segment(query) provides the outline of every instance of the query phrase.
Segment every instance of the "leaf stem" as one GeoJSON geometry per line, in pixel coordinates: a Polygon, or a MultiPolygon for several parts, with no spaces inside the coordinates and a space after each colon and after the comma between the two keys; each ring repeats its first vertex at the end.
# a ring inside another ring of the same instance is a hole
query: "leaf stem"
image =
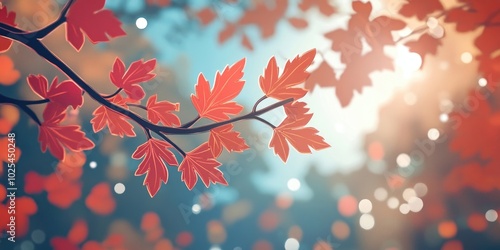
{"type": "Polygon", "coordinates": [[[149,109],[145,106],[138,104],[127,104],[128,106],[140,108],[146,110],[147,110],[149,109]]]}
{"type": "Polygon", "coordinates": [[[104,98],[108,99],[113,97],[117,95],[121,92],[123,88],[118,88],[115,92],[109,95],[107,95],[101,96],[104,98]]]}
{"type": "Polygon", "coordinates": [[[253,119],[260,121],[265,124],[272,128],[273,129],[274,129],[277,127],[275,126],[268,121],[260,117],[254,117],[253,119]]]}
{"type": "Polygon", "coordinates": [[[256,112],[257,106],[268,97],[265,95],[264,96],[258,99],[254,105],[252,109],[252,112],[256,112]]]}
{"type": "Polygon", "coordinates": [[[191,121],[186,123],[181,126],[181,128],[188,128],[195,124],[197,121],[201,119],[201,118],[198,114],[197,117],[196,117],[192,120],[191,121]]]}

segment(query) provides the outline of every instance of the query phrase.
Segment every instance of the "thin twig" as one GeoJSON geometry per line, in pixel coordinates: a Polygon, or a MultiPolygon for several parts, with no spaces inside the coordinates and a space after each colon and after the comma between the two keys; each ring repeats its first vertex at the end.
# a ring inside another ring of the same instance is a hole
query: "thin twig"
{"type": "Polygon", "coordinates": [[[160,132],[154,132],[157,134],[163,139],[173,146],[184,158],[186,155],[186,153],[176,144],[169,138],[165,135],[160,132]]]}
{"type": "Polygon", "coordinates": [[[105,95],[102,97],[108,99],[113,97],[119,94],[123,89],[124,88],[118,88],[115,92],[109,95],[105,95]]]}
{"type": "Polygon", "coordinates": [[[26,36],[30,37],[34,37],[38,39],[39,39],[43,38],[49,34],[58,27],[65,22],[66,22],[66,15],[69,10],[70,6],[76,1],[74,0],[69,0],[63,8],[60,15],[57,20],[45,27],[39,30],[27,33],[26,36]]]}
{"type": "Polygon", "coordinates": [[[252,109],[252,112],[256,112],[257,106],[268,97],[265,95],[264,96],[258,99],[257,101],[254,105],[252,109]]]}
{"type": "Polygon", "coordinates": [[[260,117],[254,117],[253,119],[257,120],[267,125],[273,129],[274,129],[277,127],[275,126],[268,121],[260,117]]]}

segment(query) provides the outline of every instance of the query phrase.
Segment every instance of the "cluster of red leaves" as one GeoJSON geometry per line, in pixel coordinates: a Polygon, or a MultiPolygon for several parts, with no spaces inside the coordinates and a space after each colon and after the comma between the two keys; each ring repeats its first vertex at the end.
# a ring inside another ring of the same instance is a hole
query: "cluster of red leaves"
{"type": "MultiPolygon", "coordinates": [[[[55,172],[47,176],[41,175],[33,171],[28,172],[25,176],[25,192],[28,194],[39,194],[46,190],[48,201],[55,206],[63,209],[67,209],[79,199],[81,198],[82,192],[82,184],[80,180],[83,173],[82,168],[86,161],[86,157],[84,153],[80,152],[68,153],[65,158],[57,164],[55,172]]],[[[85,199],[85,203],[88,208],[95,213],[101,215],[105,215],[109,214],[115,210],[116,204],[110,190],[109,184],[105,183],[101,183],[93,187],[91,191],[85,199]]]]}
{"type": "Polygon", "coordinates": [[[500,26],[500,1],[483,1],[461,0],[462,7],[453,9],[448,13],[445,20],[456,24],[457,32],[467,32],[482,29],[480,34],[475,40],[475,44],[480,52],[476,57],[479,63],[479,71],[487,81],[487,86],[481,91],[471,91],[467,99],[479,103],[467,115],[462,112],[456,112],[451,118],[457,121],[457,129],[454,137],[450,144],[450,149],[459,153],[461,158],[468,163],[453,168],[443,183],[447,191],[456,193],[465,188],[471,188],[481,192],[487,192],[500,189],[498,182],[500,175],[498,145],[500,138],[500,114],[497,108],[493,105],[499,96],[493,92],[497,91],[500,79],[500,57],[498,50],[500,26]],[[485,99],[483,93],[489,93],[490,99],[485,99]]]}
{"type": "Polygon", "coordinates": [[[51,238],[50,243],[54,250],[94,250],[117,249],[127,249],[125,245],[125,240],[123,236],[118,234],[112,234],[107,237],[103,242],[98,242],[93,240],[85,241],[88,236],[89,229],[86,220],[80,219],[74,222],[72,226],[69,230],[68,235],[64,237],[59,236],[51,238]]]}
{"type": "MultiPolygon", "coordinates": [[[[16,13],[12,12],[8,12],[7,8],[0,3],[0,23],[4,23],[15,27],[16,26],[15,21],[16,13]]],[[[0,37],[0,53],[2,53],[8,50],[11,46],[13,42],[11,39],[0,37]]]]}
{"type": "MultiPolygon", "coordinates": [[[[241,17],[237,21],[233,22],[226,21],[225,26],[219,33],[219,43],[222,44],[237,34],[238,32],[241,33],[241,44],[246,48],[253,51],[253,45],[248,36],[243,29],[248,26],[254,26],[259,29],[262,38],[267,39],[274,35],[277,26],[280,20],[284,19],[291,25],[297,29],[303,29],[309,26],[307,20],[299,16],[291,17],[286,17],[285,15],[289,4],[289,0],[277,0],[271,4],[265,1],[253,1],[255,5],[251,8],[245,11],[241,17]]],[[[305,12],[313,8],[317,8],[322,15],[329,16],[335,13],[336,9],[327,1],[319,0],[302,0],[299,4],[299,9],[305,12]]],[[[207,8],[197,13],[198,18],[203,25],[206,25],[215,19],[215,13],[209,8],[207,8]]]]}

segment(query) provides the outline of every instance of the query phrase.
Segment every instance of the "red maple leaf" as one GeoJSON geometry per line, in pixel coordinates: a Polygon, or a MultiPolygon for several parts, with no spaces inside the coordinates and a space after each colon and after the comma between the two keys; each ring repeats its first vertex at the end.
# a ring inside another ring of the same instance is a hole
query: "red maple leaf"
{"type": "Polygon", "coordinates": [[[483,26],[487,20],[491,23],[496,23],[500,22],[500,16],[497,14],[500,9],[500,1],[486,1],[464,0],[459,1],[465,4],[462,8],[454,8],[449,11],[446,15],[445,21],[448,22],[456,23],[456,30],[460,32],[466,32],[471,31],[483,26]],[[488,20],[491,16],[491,20],[488,20]]]}
{"type": "Polygon", "coordinates": [[[362,55],[363,48],[362,39],[363,37],[370,47],[375,50],[383,49],[385,45],[395,45],[391,31],[403,29],[406,25],[405,22],[384,16],[379,16],[370,21],[370,15],[372,11],[372,6],[370,2],[364,3],[360,1],[355,1],[351,4],[355,12],[349,21],[347,30],[341,29],[334,30],[325,34],[325,37],[332,40],[332,50],[336,51],[341,53],[341,63],[349,63],[362,55]]]}
{"type": "Polygon", "coordinates": [[[47,198],[50,203],[57,207],[62,209],[66,209],[70,207],[73,203],[81,197],[82,184],[77,181],[61,177],[58,173],[53,173],[45,178],[44,188],[47,193],[47,198]]]}
{"type": "MultiPolygon", "coordinates": [[[[93,129],[95,133],[102,130],[107,125],[111,134],[117,136],[123,137],[125,135],[131,137],[135,137],[136,135],[133,129],[133,125],[127,121],[128,117],[127,117],[122,114],[101,105],[93,113],[94,117],[91,121],[93,129]]],[[[117,95],[110,101],[121,106],[126,107],[124,103],[124,99],[121,95],[117,95]]]]}
{"type": "Polygon", "coordinates": [[[308,51],[301,56],[296,56],[292,61],[288,60],[281,75],[278,78],[279,72],[279,68],[277,65],[275,57],[272,57],[269,61],[263,75],[260,76],[259,81],[260,87],[267,96],[280,100],[284,100],[290,98],[298,99],[304,96],[307,92],[304,88],[296,86],[302,83],[308,78],[309,74],[306,70],[312,63],[316,53],[316,49],[313,49],[308,51]]]}
{"type": "Polygon", "coordinates": [[[222,172],[219,170],[219,166],[222,164],[216,160],[212,154],[211,150],[208,143],[204,143],[191,151],[187,153],[184,159],[180,165],[178,171],[182,172],[181,177],[182,181],[184,181],[188,189],[191,191],[197,182],[199,176],[206,187],[209,187],[210,183],[220,183],[227,186],[227,182],[224,177],[222,172]]]}
{"type": "Polygon", "coordinates": [[[168,171],[165,163],[172,166],[177,166],[178,163],[173,153],[168,149],[172,147],[168,142],[152,138],[137,148],[131,157],[134,159],[139,159],[144,158],[136,170],[135,175],[138,176],[146,174],[144,182],[151,197],[155,196],[159,190],[162,182],[166,184],[168,180],[168,171]]]}
{"type": "Polygon", "coordinates": [[[41,193],[44,189],[45,177],[33,171],[29,171],[24,177],[25,181],[23,182],[25,183],[24,190],[27,194],[37,194],[41,193]]]}
{"type": "Polygon", "coordinates": [[[110,10],[103,10],[105,2],[105,0],[76,0],[69,10],[66,16],[66,38],[75,49],[79,51],[83,45],[85,39],[83,33],[85,33],[92,43],[105,42],[110,40],[110,38],[126,35],[126,34],[121,27],[121,23],[110,10]]]}
{"type": "Polygon", "coordinates": [[[240,137],[240,133],[236,131],[233,131],[234,126],[231,124],[226,124],[228,125],[221,126],[217,128],[210,130],[210,134],[208,142],[210,148],[214,157],[217,157],[221,154],[223,146],[229,152],[242,152],[249,148],[244,139],[240,137]]]}
{"type": "Polygon", "coordinates": [[[158,124],[160,121],[163,125],[168,126],[180,126],[181,122],[178,116],[172,113],[174,111],[179,111],[179,103],[172,103],[167,101],[163,101],[157,102],[157,96],[156,94],[148,98],[146,108],[147,106],[147,116],[150,121],[154,124],[158,124]]]}
{"type": "Polygon", "coordinates": [[[81,127],[77,125],[60,126],[59,124],[65,117],[65,112],[61,112],[62,108],[58,104],[46,105],[43,115],[44,121],[39,128],[39,135],[38,139],[40,142],[42,152],[44,152],[48,149],[55,157],[61,160],[65,159],[65,149],[67,149],[75,152],[79,152],[83,150],[88,150],[94,148],[94,144],[92,141],[85,137],[85,133],[81,131],[81,127]]]}
{"type": "Polygon", "coordinates": [[[319,67],[312,72],[311,71],[310,77],[308,77],[305,83],[305,88],[309,90],[310,91],[312,91],[316,85],[322,87],[334,86],[335,82],[337,81],[335,72],[333,68],[325,61],[324,61],[318,66],[319,67]]]}
{"type": "Polygon", "coordinates": [[[87,238],[88,234],[88,226],[85,220],[81,219],[78,220],[74,222],[72,227],[68,233],[68,237],[67,235],[68,240],[76,244],[80,244],[87,238]]]}
{"type": "MultiPolygon", "coordinates": [[[[14,12],[8,12],[7,7],[0,4],[0,23],[3,23],[12,26],[16,27],[15,21],[16,13],[14,12]]],[[[13,42],[10,38],[0,37],[0,53],[2,53],[8,50],[11,46],[13,42]]]]}
{"type": "Polygon", "coordinates": [[[374,50],[360,57],[356,57],[346,68],[338,80],[333,82],[335,89],[336,95],[342,107],[347,106],[352,101],[355,92],[361,93],[363,88],[363,87],[371,85],[370,73],[374,71],[380,71],[385,69],[389,70],[393,70],[393,60],[384,54],[383,50],[374,50]]]}
{"type": "Polygon", "coordinates": [[[150,80],[154,78],[157,74],[151,72],[155,69],[156,63],[156,59],[152,59],[145,62],[142,59],[132,62],[127,70],[125,72],[125,65],[120,58],[116,58],[114,63],[112,72],[110,74],[110,78],[113,84],[119,88],[123,88],[126,92],[127,96],[133,100],[140,100],[145,97],[145,92],[139,84],[150,80]]]}
{"type": "Polygon", "coordinates": [[[424,34],[416,41],[412,41],[408,42],[405,44],[409,49],[412,52],[418,53],[421,57],[423,62],[424,59],[427,54],[435,55],[437,52],[438,47],[442,44],[441,40],[435,38],[428,34],[424,34]]]}
{"type": "Polygon", "coordinates": [[[303,0],[299,3],[299,7],[302,11],[306,11],[315,6],[323,15],[328,16],[329,16],[335,13],[336,9],[331,5],[330,5],[329,1],[321,0],[303,0]]]}
{"type": "Polygon", "coordinates": [[[198,112],[200,117],[210,119],[217,122],[229,119],[229,115],[236,115],[242,111],[243,107],[232,100],[241,92],[245,81],[241,79],[243,76],[243,70],[245,63],[245,59],[242,59],[231,66],[227,66],[222,73],[217,72],[215,78],[215,82],[212,90],[210,90],[210,85],[202,73],[198,78],[198,82],[195,87],[195,94],[191,94],[191,99],[194,106],[198,112]]]}
{"type": "Polygon", "coordinates": [[[58,83],[57,77],[54,78],[49,89],[48,82],[46,77],[42,75],[29,75],[27,78],[28,83],[32,90],[42,98],[48,99],[52,102],[58,103],[64,107],[71,106],[75,109],[83,104],[83,100],[82,91],[73,81],[69,80],[58,83]]]}
{"type": "Polygon", "coordinates": [[[402,6],[403,7],[399,10],[399,14],[404,15],[402,16],[408,17],[417,16],[418,20],[423,20],[428,16],[436,11],[438,11],[443,10],[443,6],[440,1],[441,0],[407,0],[408,2],[402,6]]]}
{"type": "Polygon", "coordinates": [[[276,25],[282,18],[286,12],[288,5],[288,0],[277,0],[271,5],[263,1],[257,1],[255,7],[246,11],[237,24],[240,25],[255,25],[260,31],[262,38],[268,38],[274,34],[276,25]]]}
{"type": "Polygon", "coordinates": [[[277,127],[275,129],[269,145],[270,148],[274,148],[274,152],[285,162],[287,161],[289,154],[289,142],[299,153],[311,153],[311,149],[319,150],[330,147],[321,136],[317,135],[318,131],[314,128],[310,127],[305,127],[312,117],[312,114],[305,113],[310,109],[305,108],[305,103],[301,102],[293,102],[295,103],[285,105],[285,109],[287,116],[283,122],[277,127]]]}

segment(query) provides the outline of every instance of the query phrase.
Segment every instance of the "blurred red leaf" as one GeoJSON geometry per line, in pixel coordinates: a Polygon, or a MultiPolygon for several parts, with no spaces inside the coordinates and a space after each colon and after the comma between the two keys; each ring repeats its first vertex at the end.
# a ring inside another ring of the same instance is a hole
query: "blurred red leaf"
{"type": "Polygon", "coordinates": [[[222,44],[224,43],[229,39],[236,33],[237,27],[235,24],[230,23],[226,23],[225,27],[219,32],[218,39],[219,43],[222,44]]]}
{"type": "Polygon", "coordinates": [[[144,214],[141,221],[141,229],[146,232],[152,230],[161,226],[160,218],[159,217],[157,213],[153,212],[148,212],[144,214]]]}
{"type": "Polygon", "coordinates": [[[156,5],[161,7],[165,7],[170,5],[171,4],[171,0],[147,0],[147,3],[150,5],[156,5]]]}
{"type": "Polygon", "coordinates": [[[323,61],[319,66],[319,67],[312,72],[311,71],[310,77],[308,77],[305,83],[305,88],[311,91],[313,90],[316,85],[320,87],[327,87],[334,86],[337,81],[335,72],[333,68],[325,61],[323,61]]]}
{"type": "Polygon", "coordinates": [[[244,14],[238,22],[238,25],[255,25],[260,31],[262,38],[268,38],[274,34],[276,25],[282,18],[286,12],[288,5],[288,0],[277,0],[273,4],[269,4],[264,1],[255,1],[256,5],[252,8],[245,11],[244,14]]]}
{"type": "MultiPolygon", "coordinates": [[[[0,55],[0,84],[9,86],[17,82],[20,77],[20,73],[19,71],[15,69],[14,64],[12,60],[9,56],[5,55],[0,55]]],[[[6,38],[0,38],[0,47],[2,47],[2,40],[6,38]]],[[[2,53],[1,48],[0,49],[0,53],[2,53]]],[[[2,12],[0,9],[0,13],[2,12]]]]}
{"type": "MultiPolygon", "coordinates": [[[[3,23],[12,26],[16,26],[15,22],[16,14],[15,12],[8,12],[7,8],[6,6],[0,5],[0,23],[3,23]]],[[[8,50],[12,44],[13,42],[11,39],[0,37],[0,53],[2,53],[8,50]]]]}
{"type": "Polygon", "coordinates": [[[302,11],[306,11],[313,7],[317,7],[320,12],[325,16],[329,16],[335,13],[335,9],[332,5],[331,6],[329,1],[321,0],[303,0],[299,3],[299,7],[302,11]]]}
{"type": "Polygon", "coordinates": [[[38,139],[40,142],[42,152],[44,152],[48,149],[54,156],[60,160],[64,159],[66,154],[65,149],[77,152],[94,148],[94,143],[86,137],[84,132],[81,131],[81,127],[77,125],[60,126],[59,123],[65,118],[65,114],[57,104],[52,105],[47,105],[43,114],[44,121],[39,128],[39,135],[38,139]]]}
{"type": "Polygon", "coordinates": [[[214,121],[223,121],[229,119],[229,115],[236,115],[242,111],[243,107],[232,100],[241,92],[245,81],[240,79],[243,77],[243,70],[245,63],[245,59],[242,59],[231,66],[227,66],[222,73],[217,72],[215,78],[215,82],[211,91],[210,89],[210,85],[202,73],[198,78],[198,82],[195,87],[195,94],[190,95],[192,102],[198,112],[200,117],[210,119],[214,121]]]}
{"type": "Polygon", "coordinates": [[[135,175],[138,176],[146,174],[144,182],[151,197],[155,196],[161,186],[161,183],[167,183],[168,179],[168,172],[166,163],[172,166],[177,166],[178,163],[173,153],[168,149],[172,147],[168,142],[152,138],[138,147],[134,152],[132,156],[133,159],[139,159],[144,158],[136,170],[135,175]]]}
{"type": "Polygon", "coordinates": [[[134,100],[140,100],[144,98],[145,92],[139,84],[150,80],[154,78],[157,74],[151,72],[155,69],[156,63],[156,59],[152,59],[144,62],[143,59],[132,62],[125,72],[125,65],[120,58],[116,58],[114,63],[112,72],[110,74],[110,78],[113,84],[119,88],[123,88],[128,97],[134,100]]]}
{"type": "Polygon", "coordinates": [[[88,228],[87,224],[85,220],[80,219],[75,222],[69,232],[67,237],[69,241],[77,245],[81,244],[87,237],[88,235],[88,228]]]}
{"type": "Polygon", "coordinates": [[[441,4],[440,0],[407,0],[407,4],[406,2],[399,11],[400,14],[406,17],[411,17],[416,15],[419,20],[423,20],[431,14],[437,11],[440,11],[444,9],[442,4],[441,4]]]}
{"type": "Polygon", "coordinates": [[[175,241],[177,242],[175,243],[181,247],[186,247],[192,244],[193,240],[193,236],[190,232],[184,231],[178,234],[175,241]]]}
{"type": "Polygon", "coordinates": [[[53,249],[56,250],[79,250],[78,246],[73,243],[67,239],[63,237],[55,237],[51,239],[50,243],[53,249]]]}
{"type": "Polygon", "coordinates": [[[50,203],[62,209],[66,209],[70,207],[73,203],[81,197],[81,193],[82,185],[80,182],[67,179],[60,177],[57,172],[50,175],[45,178],[44,187],[48,194],[47,198],[50,203]]]}
{"type": "Polygon", "coordinates": [[[33,171],[29,171],[25,176],[24,178],[25,182],[24,191],[28,194],[38,194],[45,190],[44,189],[45,177],[33,171]]]}
{"type": "Polygon", "coordinates": [[[279,73],[279,68],[277,65],[275,57],[272,57],[269,61],[263,75],[260,76],[259,81],[260,87],[267,96],[280,100],[284,100],[290,98],[298,99],[304,96],[308,92],[304,89],[296,86],[302,83],[308,78],[309,74],[306,70],[312,63],[316,53],[315,49],[308,51],[301,56],[297,56],[292,60],[288,60],[280,77],[278,77],[279,73]]]}
{"type": "Polygon", "coordinates": [[[274,152],[285,162],[287,161],[289,154],[289,149],[288,142],[300,153],[311,153],[311,149],[320,150],[331,146],[325,142],[323,137],[317,135],[318,131],[314,128],[310,127],[305,127],[312,117],[312,114],[307,114],[308,109],[305,107],[305,103],[301,102],[293,102],[285,105],[285,111],[287,112],[287,116],[283,122],[277,127],[275,129],[269,145],[270,148],[274,148],[274,152]]]}
{"type": "MultiPolygon", "coordinates": [[[[18,148],[20,147],[15,147],[15,158],[9,157],[9,153],[8,150],[4,150],[0,152],[0,163],[4,162],[9,163],[11,163],[11,159],[14,159],[14,163],[18,161],[20,159],[21,155],[21,150],[18,148]]],[[[11,144],[8,137],[2,137],[4,138],[0,138],[0,148],[2,148],[6,149],[10,146],[7,145],[11,144]]],[[[0,169],[0,173],[2,172],[0,169]]]]}
{"type": "Polygon", "coordinates": [[[221,154],[223,146],[229,152],[242,152],[249,148],[244,139],[240,137],[240,133],[236,131],[233,131],[234,126],[231,124],[226,124],[228,125],[221,126],[217,128],[210,130],[210,134],[208,142],[209,146],[214,157],[217,157],[221,154]]]}
{"type": "Polygon", "coordinates": [[[29,85],[34,92],[43,98],[48,99],[52,102],[59,104],[64,107],[71,106],[75,109],[83,104],[83,100],[82,91],[73,81],[69,80],[58,83],[57,77],[55,77],[51,84],[49,88],[47,79],[42,75],[29,75],[27,79],[29,85]]]}
{"type": "Polygon", "coordinates": [[[108,41],[112,38],[122,36],[126,34],[121,27],[121,22],[114,15],[112,11],[103,9],[105,4],[105,0],[76,0],[69,10],[66,16],[66,38],[75,49],[79,51],[83,45],[85,39],[83,34],[85,33],[92,43],[103,42],[108,41]]]}
{"type": "Polygon", "coordinates": [[[244,33],[242,36],[241,44],[246,48],[251,51],[254,49],[252,44],[248,36],[244,33]]]}
{"type": "Polygon", "coordinates": [[[482,26],[487,21],[494,23],[498,23],[500,20],[500,16],[497,14],[500,9],[500,2],[496,1],[485,1],[463,0],[459,1],[465,5],[459,8],[454,8],[448,11],[446,15],[445,21],[447,22],[456,23],[456,30],[459,32],[466,32],[474,30],[482,26]]]}
{"type": "Polygon", "coordinates": [[[81,249],[82,250],[107,250],[106,248],[102,246],[103,245],[96,241],[88,241],[84,243],[81,249]]]}
{"type": "Polygon", "coordinates": [[[178,171],[182,172],[181,177],[182,181],[184,181],[189,190],[192,190],[197,182],[199,176],[206,187],[209,187],[210,183],[220,183],[227,186],[227,182],[224,177],[222,172],[218,169],[221,164],[216,160],[212,154],[211,150],[208,143],[204,143],[191,151],[187,153],[184,159],[180,165],[178,171]]]}
{"type": "Polygon", "coordinates": [[[180,103],[173,103],[166,101],[161,101],[157,102],[157,96],[156,94],[149,97],[146,107],[147,107],[147,116],[150,121],[155,124],[161,123],[166,126],[180,126],[181,122],[178,116],[172,113],[179,110],[180,103]]]}
{"type": "Polygon", "coordinates": [[[292,25],[292,26],[298,29],[302,29],[307,28],[308,24],[307,20],[303,19],[304,18],[291,17],[286,20],[292,25]]]}
{"type": "MultiPolygon", "coordinates": [[[[133,125],[127,121],[128,117],[127,117],[122,114],[101,105],[93,113],[94,117],[91,121],[94,132],[96,133],[102,130],[107,125],[109,130],[112,135],[123,137],[125,135],[131,137],[135,137],[136,135],[133,129],[133,125]]],[[[116,104],[121,104],[124,99],[120,95],[116,95],[111,101],[116,104]]]]}
{"type": "Polygon", "coordinates": [[[423,61],[424,60],[426,55],[428,54],[435,55],[437,52],[438,47],[442,44],[441,40],[435,38],[428,34],[424,34],[416,41],[412,41],[408,42],[405,44],[409,49],[412,52],[418,53],[421,57],[423,61]]]}
{"type": "Polygon", "coordinates": [[[205,7],[196,13],[197,18],[198,18],[202,25],[206,26],[207,25],[211,23],[217,16],[217,14],[209,7],[205,7]]]}
{"type": "Polygon", "coordinates": [[[85,200],[86,205],[90,210],[96,214],[101,215],[108,215],[114,211],[116,207],[116,203],[111,193],[111,189],[108,183],[103,182],[94,186],[85,200]]]}

